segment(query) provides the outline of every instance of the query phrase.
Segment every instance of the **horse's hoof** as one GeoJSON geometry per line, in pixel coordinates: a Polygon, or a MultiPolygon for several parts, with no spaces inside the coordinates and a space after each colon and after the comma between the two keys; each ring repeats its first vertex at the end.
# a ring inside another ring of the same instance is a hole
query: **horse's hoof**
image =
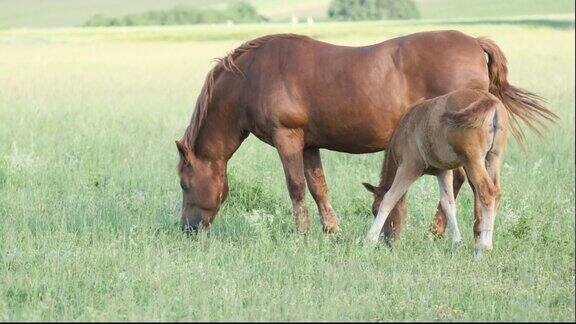
{"type": "Polygon", "coordinates": [[[296,227],[296,230],[298,234],[307,234],[309,230],[309,224],[308,222],[304,222],[302,223],[298,223],[296,227]]]}
{"type": "Polygon", "coordinates": [[[326,226],[328,225],[323,225],[322,230],[323,228],[324,233],[329,234],[337,234],[340,230],[338,225],[334,225],[326,226]]]}

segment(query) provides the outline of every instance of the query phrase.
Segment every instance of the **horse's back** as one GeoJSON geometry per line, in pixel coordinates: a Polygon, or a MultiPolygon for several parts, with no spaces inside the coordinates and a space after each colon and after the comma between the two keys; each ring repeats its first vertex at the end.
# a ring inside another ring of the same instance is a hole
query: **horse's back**
{"type": "Polygon", "coordinates": [[[246,78],[234,78],[235,85],[227,88],[242,96],[243,106],[248,108],[254,134],[268,142],[274,129],[282,127],[303,129],[309,146],[354,153],[374,152],[386,148],[392,132],[400,118],[411,104],[420,98],[429,99],[460,88],[472,88],[487,89],[489,81],[484,54],[474,38],[456,31],[436,31],[419,33],[392,39],[370,46],[354,47],[335,45],[315,40],[308,37],[273,37],[258,48],[239,57],[238,64],[246,78]]]}
{"type": "MultiPolygon", "coordinates": [[[[427,99],[442,95],[461,88],[483,89],[488,90],[489,80],[485,54],[476,39],[458,31],[447,30],[418,33],[399,38],[398,42],[401,46],[403,66],[403,72],[408,81],[408,85],[413,93],[425,93],[429,95],[427,99]]],[[[413,98],[417,100],[421,98],[413,98]]]]}

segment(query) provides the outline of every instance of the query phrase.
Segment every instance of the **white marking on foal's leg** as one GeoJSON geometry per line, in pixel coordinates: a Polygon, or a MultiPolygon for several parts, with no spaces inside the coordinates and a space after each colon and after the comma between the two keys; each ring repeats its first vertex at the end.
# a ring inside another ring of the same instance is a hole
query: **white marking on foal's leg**
{"type": "Polygon", "coordinates": [[[450,232],[452,236],[452,240],[454,244],[459,244],[461,241],[461,233],[460,233],[456,215],[456,206],[453,191],[453,172],[450,170],[444,172],[437,177],[438,179],[440,194],[440,201],[442,209],[443,209],[447,219],[450,232]]]}
{"type": "Polygon", "coordinates": [[[450,211],[448,215],[449,227],[451,232],[453,244],[459,244],[461,241],[461,233],[460,233],[458,224],[456,216],[456,208],[455,203],[453,200],[450,204],[452,208],[451,213],[450,211]]]}
{"type": "Polygon", "coordinates": [[[367,235],[366,240],[370,243],[377,243],[380,235],[381,230],[391,210],[392,209],[387,206],[382,206],[382,203],[380,207],[376,218],[367,235]]]}
{"type": "Polygon", "coordinates": [[[371,243],[377,243],[383,226],[389,214],[399,200],[406,192],[411,184],[418,178],[419,170],[416,171],[410,168],[400,167],[397,171],[394,181],[389,191],[384,196],[380,204],[376,218],[367,235],[366,240],[371,243]]]}
{"type": "Polygon", "coordinates": [[[490,205],[481,207],[482,217],[480,227],[480,235],[479,239],[476,253],[480,255],[482,251],[491,251],[493,247],[493,231],[495,218],[494,207],[494,201],[490,205]]]}

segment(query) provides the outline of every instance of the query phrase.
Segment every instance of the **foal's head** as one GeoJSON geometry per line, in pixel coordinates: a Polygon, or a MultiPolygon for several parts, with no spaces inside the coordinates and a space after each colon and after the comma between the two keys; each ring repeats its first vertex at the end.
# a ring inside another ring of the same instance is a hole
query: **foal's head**
{"type": "Polygon", "coordinates": [[[213,161],[206,161],[195,156],[194,152],[181,142],[175,141],[180,155],[180,160],[178,166],[178,172],[183,195],[181,221],[181,228],[185,231],[207,230],[215,217],[221,205],[227,197],[228,187],[226,179],[225,166],[221,162],[213,161]]]}

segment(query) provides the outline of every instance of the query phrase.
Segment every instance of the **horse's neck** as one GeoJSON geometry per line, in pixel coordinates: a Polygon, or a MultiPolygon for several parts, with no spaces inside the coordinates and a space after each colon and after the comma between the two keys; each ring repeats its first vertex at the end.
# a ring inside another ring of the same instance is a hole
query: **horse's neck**
{"type": "Polygon", "coordinates": [[[238,111],[234,109],[228,109],[225,111],[216,111],[216,109],[226,109],[225,107],[214,108],[210,107],[214,110],[208,110],[206,119],[199,131],[194,147],[196,156],[205,159],[213,161],[228,161],[239,146],[244,138],[242,130],[239,121],[238,111]]]}

